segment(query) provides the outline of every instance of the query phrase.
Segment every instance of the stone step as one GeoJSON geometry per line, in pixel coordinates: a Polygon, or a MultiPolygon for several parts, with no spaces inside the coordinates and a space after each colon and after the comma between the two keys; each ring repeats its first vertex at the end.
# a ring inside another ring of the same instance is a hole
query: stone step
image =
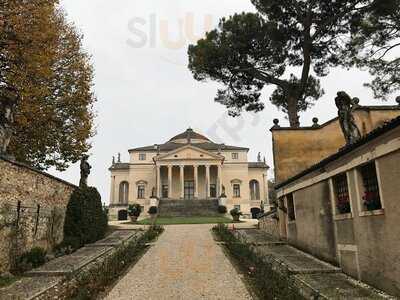
{"type": "Polygon", "coordinates": [[[192,200],[182,200],[170,199],[172,200],[162,199],[159,204],[159,212],[160,216],[169,217],[175,217],[200,216],[218,216],[218,200],[208,200],[204,199],[192,200]]]}

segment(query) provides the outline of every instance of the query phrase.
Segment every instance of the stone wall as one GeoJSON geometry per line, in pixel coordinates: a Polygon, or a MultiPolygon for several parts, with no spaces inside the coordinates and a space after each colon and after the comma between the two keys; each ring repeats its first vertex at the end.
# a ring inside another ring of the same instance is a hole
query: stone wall
{"type": "Polygon", "coordinates": [[[278,197],[283,198],[287,209],[287,196],[292,193],[294,201],[295,220],[289,222],[281,209],[280,224],[286,228],[287,236],[281,233],[281,237],[286,237],[289,243],[325,260],[339,265],[344,273],[400,298],[400,229],[399,224],[400,206],[398,189],[400,185],[400,125],[383,134],[376,138],[314,171],[277,190],[278,197]],[[363,200],[364,188],[359,168],[367,163],[374,163],[382,208],[369,211],[365,209],[363,200]],[[341,213],[336,209],[337,197],[333,181],[333,177],[339,174],[346,174],[350,207],[350,213],[341,213]]]}
{"type": "MultiPolygon", "coordinates": [[[[274,127],[271,129],[273,142],[274,162],[275,170],[275,181],[279,184],[325,158],[337,152],[346,143],[337,117],[319,126],[313,127],[290,128],[282,127],[274,127]]],[[[400,115],[400,106],[390,106],[366,107],[359,107],[354,113],[355,120],[363,136],[384,123],[400,115]]]]}
{"type": "Polygon", "coordinates": [[[279,224],[277,220],[269,216],[267,217],[263,217],[263,218],[259,220],[260,228],[261,229],[271,235],[275,238],[279,239],[280,237],[279,228],[279,224]]]}
{"type": "Polygon", "coordinates": [[[71,194],[76,186],[45,173],[19,163],[0,158],[0,261],[0,273],[7,271],[11,268],[16,257],[36,246],[48,249],[61,242],[63,238],[63,227],[66,208],[71,194]]]}

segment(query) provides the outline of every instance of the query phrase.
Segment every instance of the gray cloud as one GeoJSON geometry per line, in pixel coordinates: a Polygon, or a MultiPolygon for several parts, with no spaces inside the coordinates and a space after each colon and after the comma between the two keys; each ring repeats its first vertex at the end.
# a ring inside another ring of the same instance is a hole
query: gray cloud
{"type": "MultiPolygon", "coordinates": [[[[100,0],[90,1],[63,0],[61,3],[71,19],[80,29],[85,36],[84,45],[92,55],[96,71],[95,82],[95,91],[99,100],[96,106],[98,114],[96,121],[98,134],[94,137],[90,161],[93,167],[89,183],[99,189],[105,202],[109,200],[109,170],[112,156],[121,151],[123,160],[128,160],[127,148],[163,142],[190,126],[224,142],[251,148],[250,157],[254,161],[258,152],[265,153],[268,163],[272,165],[271,137],[268,130],[272,125],[272,118],[280,118],[283,125],[286,121],[283,114],[267,102],[265,111],[257,115],[245,114],[239,119],[233,119],[226,116],[224,107],[213,102],[218,85],[212,82],[200,83],[194,80],[187,68],[187,43],[191,41],[186,34],[182,46],[177,49],[165,46],[165,35],[160,34],[159,25],[161,21],[168,23],[168,38],[173,41],[179,39],[181,28],[178,21],[183,20],[189,15],[193,16],[194,24],[193,33],[198,36],[204,32],[204,16],[212,16],[214,25],[220,17],[243,11],[254,11],[250,1],[241,0],[165,1],[158,0],[138,1],[117,0],[113,1],[100,0]],[[140,26],[135,25],[146,39],[139,47],[134,47],[128,41],[138,41],[139,34],[132,30],[132,20],[141,20],[140,26]],[[233,132],[226,128],[239,128],[233,132]]],[[[361,99],[362,104],[376,103],[369,91],[361,85],[368,80],[368,74],[357,71],[336,70],[323,80],[323,86],[327,93],[316,106],[301,116],[302,124],[311,124],[311,118],[317,115],[322,122],[335,116],[336,112],[333,100],[337,90],[345,90],[361,99]]],[[[55,175],[74,183],[79,183],[79,166],[75,165],[63,173],[51,171],[55,175]]],[[[266,88],[263,97],[267,100],[272,88],[266,88]]]]}

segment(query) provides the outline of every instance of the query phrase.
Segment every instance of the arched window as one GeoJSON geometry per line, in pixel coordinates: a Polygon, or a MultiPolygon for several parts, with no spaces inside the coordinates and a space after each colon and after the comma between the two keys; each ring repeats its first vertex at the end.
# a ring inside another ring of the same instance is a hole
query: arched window
{"type": "Polygon", "coordinates": [[[250,190],[251,201],[252,200],[260,200],[260,189],[259,182],[256,180],[251,180],[249,184],[250,190]]]}
{"type": "Polygon", "coordinates": [[[129,183],[125,181],[123,182],[121,182],[119,186],[119,203],[123,204],[127,204],[128,203],[129,189],[129,183]]]}

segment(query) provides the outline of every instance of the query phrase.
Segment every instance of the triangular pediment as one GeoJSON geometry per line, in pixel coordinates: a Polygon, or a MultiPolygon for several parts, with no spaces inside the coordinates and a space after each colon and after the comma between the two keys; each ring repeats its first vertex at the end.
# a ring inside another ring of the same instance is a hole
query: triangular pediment
{"type": "Polygon", "coordinates": [[[199,148],[192,145],[186,145],[167,153],[161,155],[156,158],[157,161],[166,160],[223,160],[224,158],[223,156],[204,150],[199,148]]]}

